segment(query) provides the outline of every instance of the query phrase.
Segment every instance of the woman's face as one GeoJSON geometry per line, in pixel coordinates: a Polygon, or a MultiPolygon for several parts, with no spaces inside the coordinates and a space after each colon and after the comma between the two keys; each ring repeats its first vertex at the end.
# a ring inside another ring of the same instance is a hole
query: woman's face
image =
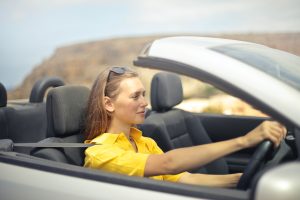
{"type": "Polygon", "coordinates": [[[117,120],[120,122],[130,124],[139,124],[144,122],[145,114],[145,109],[148,104],[145,98],[145,89],[142,83],[138,77],[134,77],[132,78],[127,78],[121,81],[119,93],[116,99],[112,101],[114,109],[113,114],[113,120],[117,120]]]}

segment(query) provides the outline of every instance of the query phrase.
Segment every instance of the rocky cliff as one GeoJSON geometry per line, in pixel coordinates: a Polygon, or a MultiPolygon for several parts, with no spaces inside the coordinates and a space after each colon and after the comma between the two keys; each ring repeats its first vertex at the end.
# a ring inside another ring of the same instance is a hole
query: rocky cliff
{"type": "MultiPolygon", "coordinates": [[[[90,87],[93,81],[102,69],[108,66],[116,65],[119,66],[133,66],[132,62],[139,54],[146,44],[163,36],[150,36],[148,37],[122,38],[111,39],[91,42],[71,45],[57,48],[51,57],[46,59],[40,64],[33,69],[31,74],[26,77],[21,85],[9,93],[9,99],[28,98],[34,82],[43,77],[48,76],[56,76],[60,77],[68,84],[77,84],[86,85],[90,87]]],[[[281,33],[279,34],[242,34],[220,35],[213,35],[213,37],[217,37],[241,40],[263,44],[275,48],[287,51],[300,56],[300,33],[281,33]]],[[[145,69],[137,69],[136,71],[147,70],[140,73],[143,81],[147,88],[149,88],[150,76],[155,72],[145,69]]],[[[187,98],[190,97],[192,92],[187,91],[185,95],[187,98]]],[[[205,88],[205,87],[197,85],[196,88],[205,88]]],[[[195,88],[191,87],[190,91],[195,88]]]]}

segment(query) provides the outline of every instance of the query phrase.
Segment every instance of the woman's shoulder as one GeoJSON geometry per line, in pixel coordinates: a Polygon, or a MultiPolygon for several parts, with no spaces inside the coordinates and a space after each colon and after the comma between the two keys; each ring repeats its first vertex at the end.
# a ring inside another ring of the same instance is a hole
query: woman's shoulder
{"type": "Polygon", "coordinates": [[[146,137],[142,136],[141,139],[146,145],[148,148],[149,149],[154,149],[158,148],[158,146],[155,140],[149,137],[146,137]]]}
{"type": "Polygon", "coordinates": [[[151,153],[158,154],[164,153],[163,152],[157,144],[155,140],[149,137],[142,137],[144,141],[144,142],[151,153]]]}
{"type": "Polygon", "coordinates": [[[85,143],[100,144],[111,144],[115,143],[115,142],[117,139],[119,135],[118,134],[104,133],[91,140],[85,140],[85,143]]]}

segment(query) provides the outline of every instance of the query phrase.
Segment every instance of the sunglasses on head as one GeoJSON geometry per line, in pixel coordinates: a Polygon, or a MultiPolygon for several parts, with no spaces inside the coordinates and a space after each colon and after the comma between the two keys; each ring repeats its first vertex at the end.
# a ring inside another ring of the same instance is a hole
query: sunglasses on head
{"type": "Polygon", "coordinates": [[[114,67],[112,68],[111,68],[108,74],[108,76],[107,81],[108,83],[111,78],[111,76],[112,72],[116,74],[121,75],[125,73],[126,69],[127,68],[121,67],[114,67]]]}

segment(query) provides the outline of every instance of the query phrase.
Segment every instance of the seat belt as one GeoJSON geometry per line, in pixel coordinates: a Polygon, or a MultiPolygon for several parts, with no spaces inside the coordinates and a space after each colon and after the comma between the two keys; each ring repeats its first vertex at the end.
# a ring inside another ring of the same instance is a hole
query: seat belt
{"type": "Polygon", "coordinates": [[[57,142],[39,143],[12,143],[14,142],[10,139],[1,139],[0,142],[0,151],[13,151],[13,148],[15,147],[19,147],[38,148],[86,148],[95,145],[101,145],[99,144],[93,144],[75,143],[61,143],[57,142]]]}
{"type": "Polygon", "coordinates": [[[12,146],[15,147],[27,147],[38,148],[42,147],[47,148],[59,148],[57,147],[66,148],[71,147],[80,148],[84,148],[89,147],[94,145],[96,144],[92,144],[76,143],[62,143],[53,142],[49,143],[13,143],[12,146]]]}

